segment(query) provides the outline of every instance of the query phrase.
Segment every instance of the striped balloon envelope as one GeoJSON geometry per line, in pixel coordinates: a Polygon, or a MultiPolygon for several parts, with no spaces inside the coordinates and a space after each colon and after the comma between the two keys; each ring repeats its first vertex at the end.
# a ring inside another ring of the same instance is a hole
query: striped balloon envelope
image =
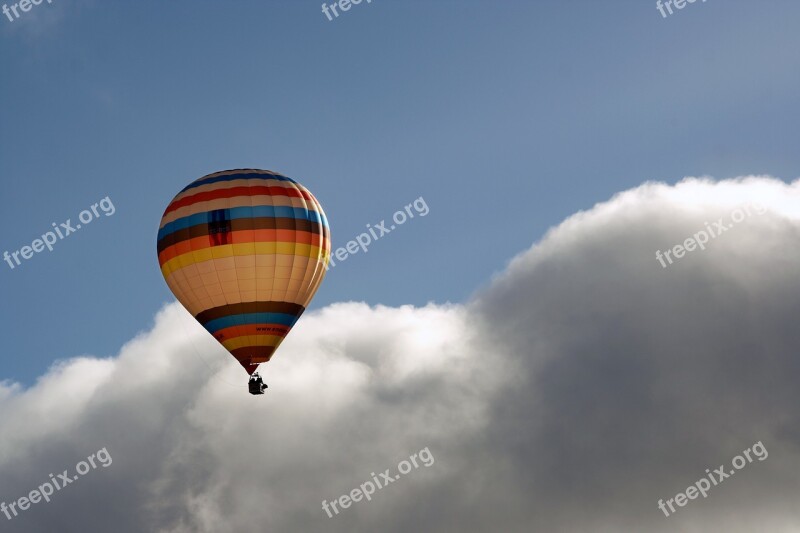
{"type": "Polygon", "coordinates": [[[298,182],[274,172],[251,169],[220,171],[198,179],[179,192],[166,209],[160,224],[157,247],[161,271],[169,287],[186,309],[252,374],[260,363],[267,362],[304,311],[324,278],[330,258],[330,230],[322,207],[313,195],[298,182]]]}

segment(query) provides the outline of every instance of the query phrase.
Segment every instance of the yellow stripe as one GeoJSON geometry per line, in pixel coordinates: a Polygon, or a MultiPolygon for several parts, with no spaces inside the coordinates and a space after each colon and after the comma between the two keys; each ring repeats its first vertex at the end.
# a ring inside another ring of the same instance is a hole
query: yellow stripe
{"type": "Polygon", "coordinates": [[[177,270],[189,266],[214,259],[225,258],[235,256],[270,255],[276,254],[287,255],[294,255],[311,258],[320,258],[326,265],[330,258],[330,252],[313,245],[278,242],[257,242],[255,243],[247,243],[216,246],[197,251],[189,252],[178,256],[164,263],[161,268],[162,273],[165,278],[177,270]]]}
{"type": "Polygon", "coordinates": [[[242,336],[223,341],[222,343],[225,348],[230,351],[241,348],[254,347],[271,347],[278,346],[283,341],[284,337],[273,335],[251,335],[249,336],[242,336]]]}

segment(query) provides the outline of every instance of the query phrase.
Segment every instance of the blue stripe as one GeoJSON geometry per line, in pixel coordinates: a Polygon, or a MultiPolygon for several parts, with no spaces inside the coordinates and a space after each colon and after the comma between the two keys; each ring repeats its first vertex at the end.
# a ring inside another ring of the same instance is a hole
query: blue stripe
{"type": "Polygon", "coordinates": [[[196,187],[216,183],[236,180],[241,179],[258,179],[269,180],[286,181],[296,183],[295,181],[287,177],[278,175],[255,173],[239,173],[241,174],[236,174],[220,176],[208,178],[201,178],[182,189],[181,193],[196,187]]]}
{"type": "MultiPolygon", "coordinates": [[[[328,221],[316,211],[284,206],[250,206],[227,209],[228,220],[265,217],[280,218],[291,218],[311,221],[328,227],[328,221]]],[[[212,223],[212,211],[192,215],[178,219],[165,225],[158,233],[158,241],[176,231],[198,225],[212,223]]]]}
{"type": "Polygon", "coordinates": [[[213,320],[203,326],[212,334],[222,329],[235,326],[255,324],[278,324],[292,327],[300,317],[282,313],[252,313],[250,314],[242,314],[229,316],[213,320]]]}

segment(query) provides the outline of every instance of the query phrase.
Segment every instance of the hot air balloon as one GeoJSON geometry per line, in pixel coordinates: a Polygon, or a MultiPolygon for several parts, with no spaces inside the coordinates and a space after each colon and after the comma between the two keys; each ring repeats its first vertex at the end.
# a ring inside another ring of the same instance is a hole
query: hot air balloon
{"type": "Polygon", "coordinates": [[[238,169],[209,174],[191,183],[178,193],[165,210],[159,229],[157,248],[160,267],[167,284],[178,300],[239,362],[251,376],[249,387],[252,394],[262,394],[266,387],[256,371],[260,363],[268,362],[308,305],[323,280],[330,258],[330,232],[327,219],[319,202],[305,187],[292,179],[275,172],[253,169],[238,169]]]}

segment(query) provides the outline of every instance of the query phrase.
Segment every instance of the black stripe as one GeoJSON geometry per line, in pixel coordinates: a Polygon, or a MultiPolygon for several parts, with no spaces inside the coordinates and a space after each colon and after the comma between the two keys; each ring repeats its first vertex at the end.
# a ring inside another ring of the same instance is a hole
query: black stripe
{"type": "Polygon", "coordinates": [[[299,317],[305,311],[305,307],[296,303],[284,302],[270,301],[268,302],[246,302],[221,306],[204,311],[200,313],[195,317],[203,326],[212,320],[225,317],[242,314],[261,313],[281,313],[288,314],[299,317]]]}

